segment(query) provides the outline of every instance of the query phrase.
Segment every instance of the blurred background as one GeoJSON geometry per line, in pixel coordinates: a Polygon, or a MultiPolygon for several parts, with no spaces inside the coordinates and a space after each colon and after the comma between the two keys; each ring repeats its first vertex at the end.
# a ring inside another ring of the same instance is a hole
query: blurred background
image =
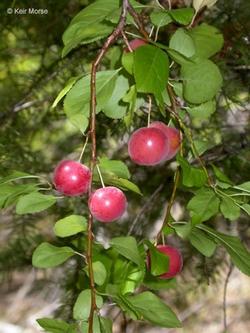
{"type": "MultiPolygon", "coordinates": [[[[73,50],[66,58],[61,59],[62,41],[61,36],[74,15],[92,1],[84,0],[59,0],[10,1],[6,0],[0,2],[0,176],[7,176],[13,169],[49,177],[56,164],[63,158],[79,158],[83,143],[83,138],[76,128],[65,119],[62,102],[55,110],[51,108],[52,102],[70,77],[89,72],[92,60],[101,44],[96,43],[73,50]],[[11,14],[8,8],[30,8],[45,9],[45,14],[11,14]]],[[[41,331],[36,323],[37,318],[53,316],[70,320],[72,306],[79,291],[74,282],[78,267],[73,260],[58,269],[36,270],[31,266],[31,257],[33,249],[44,240],[56,243],[52,230],[54,222],[59,218],[75,211],[86,212],[86,203],[81,199],[67,199],[42,214],[17,216],[11,206],[0,212],[0,333],[35,333],[41,331]]],[[[218,100],[217,112],[208,120],[193,119],[190,125],[195,139],[199,138],[211,144],[211,148],[202,157],[207,164],[215,163],[237,184],[249,179],[250,171],[249,93],[250,85],[250,2],[245,0],[218,0],[216,6],[202,13],[200,20],[216,25],[223,33],[226,42],[223,49],[214,59],[220,67],[224,76],[224,85],[218,100]]],[[[250,333],[250,284],[248,278],[232,267],[225,252],[220,248],[212,258],[205,259],[188,243],[171,236],[168,241],[181,249],[184,257],[184,271],[178,278],[177,287],[161,293],[169,305],[173,307],[183,321],[183,329],[159,329],[136,323],[125,322],[115,307],[103,310],[114,318],[114,332],[177,333],[224,333],[224,314],[227,307],[227,333],[250,333]],[[223,302],[226,286],[228,298],[223,302]]],[[[127,159],[125,126],[121,121],[108,119],[100,115],[98,119],[97,138],[99,155],[126,160],[134,181],[142,190],[144,198],[132,193],[127,194],[130,203],[127,216],[118,223],[103,227],[98,225],[98,239],[104,241],[115,235],[126,235],[132,223],[136,221],[133,233],[138,239],[156,234],[172,187],[173,171],[173,162],[157,168],[138,168],[127,159]]],[[[246,246],[250,247],[250,236],[249,219],[243,214],[234,224],[218,216],[213,222],[221,230],[238,234],[246,246]]],[[[173,217],[185,217],[183,207],[191,195],[180,188],[173,210],[173,217]]],[[[109,52],[103,63],[103,68],[117,65],[109,52]]],[[[134,127],[144,126],[146,122],[145,116],[139,113],[134,127]]],[[[183,7],[189,1],[171,0],[174,8],[183,7]]],[[[163,43],[169,38],[170,30],[161,30],[160,38],[163,43]]],[[[153,114],[153,118],[157,119],[159,115],[153,114]]]]}

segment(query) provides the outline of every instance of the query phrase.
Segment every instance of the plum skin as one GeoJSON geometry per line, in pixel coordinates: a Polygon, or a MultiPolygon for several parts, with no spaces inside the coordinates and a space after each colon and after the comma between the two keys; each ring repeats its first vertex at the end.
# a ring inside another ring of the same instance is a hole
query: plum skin
{"type": "MultiPolygon", "coordinates": [[[[129,45],[132,51],[133,51],[142,46],[147,44],[147,42],[141,39],[137,38],[135,39],[134,39],[130,41],[129,40],[129,45]]],[[[127,46],[125,49],[126,54],[128,51],[129,53],[129,50],[127,46]]]]}
{"type": "Polygon", "coordinates": [[[55,187],[57,191],[67,196],[79,196],[86,193],[89,187],[91,177],[91,173],[88,167],[76,161],[72,160],[62,160],[56,167],[54,171],[53,178],[53,182],[55,187]]]}
{"type": "Polygon", "coordinates": [[[159,121],[155,121],[150,124],[150,127],[157,128],[161,130],[165,135],[168,141],[169,148],[164,157],[162,161],[163,162],[171,159],[176,155],[180,148],[181,140],[181,138],[180,131],[173,127],[170,127],[165,124],[164,123],[159,121]]]}
{"type": "Polygon", "coordinates": [[[99,221],[105,223],[112,222],[120,218],[124,213],[126,209],[127,205],[127,201],[126,197],[123,192],[119,189],[115,187],[111,186],[107,186],[99,189],[92,193],[89,199],[88,203],[89,209],[94,218],[99,221]]]}
{"type": "Polygon", "coordinates": [[[130,157],[133,162],[139,165],[152,166],[159,164],[167,153],[168,149],[168,142],[166,139],[166,137],[162,131],[156,128],[150,127],[143,127],[136,130],[131,136],[128,143],[128,153],[130,157]]]}

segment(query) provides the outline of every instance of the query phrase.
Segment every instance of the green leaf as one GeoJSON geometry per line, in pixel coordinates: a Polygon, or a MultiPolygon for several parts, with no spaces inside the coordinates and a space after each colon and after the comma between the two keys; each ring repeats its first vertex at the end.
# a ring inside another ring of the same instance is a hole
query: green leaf
{"type": "Polygon", "coordinates": [[[105,53],[105,58],[109,60],[110,61],[110,65],[109,67],[110,69],[114,69],[118,67],[119,63],[120,63],[123,52],[123,50],[120,46],[116,45],[117,46],[112,46],[112,48],[108,49],[106,55],[105,53]]]}
{"type": "Polygon", "coordinates": [[[198,251],[204,255],[204,256],[209,257],[213,255],[215,250],[216,250],[216,244],[210,236],[203,232],[203,231],[196,228],[193,228],[191,234],[189,235],[189,239],[191,243],[198,251]]]}
{"type": "MultiPolygon", "coordinates": [[[[77,81],[70,91],[68,92],[64,101],[64,111],[69,120],[83,132],[83,126],[80,117],[82,117],[84,122],[84,127],[86,127],[86,123],[85,119],[89,118],[90,92],[90,76],[89,74],[77,81]]],[[[116,80],[119,70],[111,70],[107,71],[103,71],[97,72],[96,79],[97,108],[98,112],[105,107],[106,104],[112,96],[115,85],[116,80]]]]}
{"type": "MultiPolygon", "coordinates": [[[[103,317],[98,316],[95,314],[94,313],[93,324],[93,333],[112,333],[112,322],[110,319],[103,317]]],[[[81,333],[88,333],[88,330],[89,326],[87,322],[83,322],[81,326],[81,333]]]]}
{"type": "Polygon", "coordinates": [[[238,237],[226,235],[222,233],[218,232],[211,228],[203,224],[202,224],[195,227],[199,228],[207,233],[212,237],[221,245],[226,249],[230,256],[232,261],[238,268],[240,270],[246,275],[250,275],[250,254],[242,243],[242,242],[238,237]]]}
{"type": "Polygon", "coordinates": [[[195,53],[195,48],[194,43],[192,39],[188,34],[185,29],[181,28],[180,28],[176,30],[176,31],[172,36],[170,40],[169,47],[174,50],[189,58],[190,57],[192,57],[195,53]]]}
{"type": "Polygon", "coordinates": [[[178,24],[186,25],[190,23],[194,14],[194,10],[191,8],[178,8],[180,9],[175,9],[168,11],[168,13],[172,18],[175,22],[180,23],[178,24]]]}
{"type": "Polygon", "coordinates": [[[77,80],[80,80],[78,79],[82,76],[78,76],[70,78],[66,85],[60,92],[56,98],[52,105],[52,108],[55,108],[60,101],[68,92],[73,86],[77,80]]]}
{"type": "MultiPolygon", "coordinates": [[[[90,289],[86,289],[79,294],[73,308],[73,318],[76,320],[86,320],[88,319],[91,307],[91,291],[90,289]]],[[[96,296],[96,303],[98,308],[101,308],[103,304],[103,300],[101,296],[97,295],[96,296]]]]}
{"type": "Polygon", "coordinates": [[[144,276],[144,268],[136,266],[136,268],[134,265],[128,269],[128,273],[124,282],[121,287],[121,293],[124,295],[133,293],[138,286],[142,283],[144,276]]]}
{"type": "Polygon", "coordinates": [[[78,215],[71,215],[57,221],[54,227],[54,231],[57,237],[68,237],[87,230],[87,222],[85,217],[78,215]]]}
{"type": "Polygon", "coordinates": [[[178,222],[173,224],[172,223],[172,228],[173,227],[175,231],[178,236],[184,239],[187,239],[189,236],[192,230],[192,226],[191,223],[182,222],[184,223],[182,223],[178,222]]]}
{"type": "Polygon", "coordinates": [[[0,186],[2,186],[4,184],[15,181],[22,179],[30,179],[35,178],[35,179],[39,178],[39,176],[33,175],[23,172],[18,171],[14,171],[9,175],[5,177],[1,178],[0,179],[0,186]]]}
{"type": "Polygon", "coordinates": [[[168,80],[169,68],[169,61],[166,53],[159,48],[151,45],[146,45],[140,47],[133,52],[134,56],[134,73],[136,84],[136,88],[138,92],[147,93],[153,93],[157,99],[161,99],[160,95],[162,91],[166,88],[168,80]]]}
{"type": "Polygon", "coordinates": [[[102,38],[106,36],[111,33],[113,29],[113,25],[102,22],[114,11],[119,8],[119,1],[117,0],[99,0],[88,6],[81,11],[74,17],[69,26],[66,30],[63,35],[63,41],[65,46],[62,53],[63,57],[68,54],[71,50],[80,44],[84,44],[89,43],[102,38]]]}
{"type": "Polygon", "coordinates": [[[38,191],[37,184],[9,184],[7,181],[1,184],[0,185],[0,207],[6,208],[7,207],[13,204],[17,201],[19,197],[32,192],[33,193],[36,191],[38,191]]]}
{"type": "Polygon", "coordinates": [[[216,178],[225,183],[227,183],[231,185],[233,184],[231,180],[218,168],[214,165],[212,163],[212,167],[215,174],[216,178]]]}
{"type": "MultiPolygon", "coordinates": [[[[136,184],[126,179],[117,177],[117,176],[109,174],[104,174],[103,177],[104,183],[107,185],[113,185],[123,190],[129,190],[136,193],[140,195],[142,195],[142,193],[136,184]]],[[[99,177],[97,177],[93,179],[96,183],[98,181],[99,183],[99,177]]]]}
{"type": "Polygon", "coordinates": [[[104,106],[102,110],[105,115],[110,118],[115,119],[120,119],[124,117],[127,111],[128,107],[128,105],[123,102],[122,99],[127,92],[129,88],[129,86],[128,79],[121,75],[119,75],[116,80],[115,85],[115,87],[112,94],[110,98],[104,106]]]}
{"type": "Polygon", "coordinates": [[[68,259],[75,254],[74,250],[71,248],[66,246],[64,247],[57,247],[46,242],[44,242],[37,247],[33,253],[32,260],[32,265],[38,268],[45,268],[54,267],[59,265],[63,263],[68,259]]]}
{"type": "Polygon", "coordinates": [[[137,244],[137,243],[134,237],[129,236],[127,237],[116,237],[111,239],[110,244],[117,252],[126,258],[130,260],[139,266],[143,265],[142,264],[142,261],[137,244]]]}
{"type": "Polygon", "coordinates": [[[175,94],[179,97],[183,99],[183,84],[180,82],[175,82],[177,81],[173,82],[173,87],[175,94]]]}
{"type": "Polygon", "coordinates": [[[201,122],[201,121],[209,119],[210,116],[215,112],[216,108],[216,104],[215,100],[211,100],[196,106],[191,107],[187,107],[187,111],[193,120],[193,121],[197,121],[201,122]]]}
{"type": "Polygon", "coordinates": [[[99,159],[99,168],[100,168],[102,173],[108,173],[116,175],[118,177],[124,178],[125,179],[129,179],[131,176],[128,168],[124,162],[117,160],[109,160],[109,159],[104,157],[99,159]]]}
{"type": "MultiPolygon", "coordinates": [[[[98,261],[94,261],[96,262],[93,262],[93,268],[94,276],[94,280],[97,285],[102,286],[104,284],[107,277],[107,272],[105,267],[102,262],[98,261]]],[[[88,276],[88,267],[87,267],[84,269],[88,276]]]]}
{"type": "Polygon", "coordinates": [[[124,52],[122,56],[121,63],[122,61],[122,65],[129,74],[133,75],[134,58],[133,52],[124,52]]]}
{"type": "Polygon", "coordinates": [[[238,190],[240,190],[247,193],[250,193],[250,181],[237,185],[236,185],[232,187],[238,190]]]}
{"type": "Polygon", "coordinates": [[[63,35],[63,41],[65,46],[62,51],[62,57],[65,57],[71,50],[75,48],[80,44],[87,44],[101,39],[111,34],[114,28],[112,25],[105,23],[97,23],[94,25],[86,25],[85,22],[79,22],[77,23],[69,26],[68,28],[63,35]]]}
{"type": "Polygon", "coordinates": [[[169,15],[170,13],[164,10],[156,10],[158,11],[154,11],[150,14],[150,18],[152,23],[159,28],[160,28],[167,25],[172,22],[172,17],[169,15]]]}
{"type": "Polygon", "coordinates": [[[248,204],[244,204],[242,205],[241,206],[242,211],[243,209],[250,217],[250,205],[248,204]]]}
{"type": "Polygon", "coordinates": [[[181,69],[181,76],[183,80],[184,90],[184,98],[189,102],[195,104],[200,104],[213,99],[219,90],[222,84],[222,77],[220,72],[217,66],[209,60],[202,60],[198,62],[191,64],[184,64],[181,69]]]}
{"type": "Polygon", "coordinates": [[[82,134],[85,134],[85,132],[89,124],[89,119],[84,115],[79,113],[77,114],[67,114],[67,117],[71,124],[81,131],[82,134]]]}
{"type": "Polygon", "coordinates": [[[212,140],[204,140],[204,139],[200,137],[199,139],[195,139],[194,142],[194,144],[199,155],[199,156],[201,155],[209,149],[213,148],[215,145],[216,144],[210,141],[212,140]]]}
{"type": "Polygon", "coordinates": [[[202,188],[195,192],[195,196],[190,200],[187,206],[188,211],[189,210],[192,217],[192,222],[195,224],[200,223],[209,219],[218,213],[219,209],[220,200],[219,199],[214,192],[214,191],[208,188],[202,188]]]}
{"type": "Polygon", "coordinates": [[[166,304],[162,302],[162,300],[152,293],[147,291],[134,296],[126,296],[126,298],[130,303],[137,313],[138,312],[142,318],[146,320],[155,325],[163,327],[181,327],[181,324],[175,314],[166,304]]]}
{"type": "Polygon", "coordinates": [[[145,278],[143,282],[143,285],[152,290],[167,290],[172,288],[176,288],[177,285],[176,280],[177,279],[164,279],[158,278],[148,274],[145,278]]]}
{"type": "Polygon", "coordinates": [[[169,56],[177,63],[181,65],[186,65],[184,64],[190,65],[188,64],[193,64],[194,62],[194,61],[190,59],[192,58],[188,58],[182,54],[177,51],[173,49],[168,48],[167,53],[168,51],[169,56]]]}
{"type": "Polygon", "coordinates": [[[36,320],[41,327],[47,332],[54,333],[68,333],[71,325],[66,322],[62,320],[55,319],[49,318],[42,318],[36,320]]]}
{"type": "Polygon", "coordinates": [[[136,110],[136,109],[140,107],[137,102],[137,93],[135,85],[134,85],[132,86],[131,86],[127,94],[123,97],[123,101],[129,104],[129,108],[128,113],[124,118],[124,121],[128,129],[130,127],[133,121],[134,114],[136,110]]]}
{"type": "Polygon", "coordinates": [[[196,51],[195,57],[200,58],[209,58],[215,54],[220,51],[223,46],[223,37],[219,30],[213,26],[208,25],[204,23],[188,31],[193,40],[195,45],[196,51]]]}
{"type": "Polygon", "coordinates": [[[181,166],[182,170],[182,182],[184,186],[191,187],[201,187],[206,184],[207,179],[205,174],[203,170],[199,168],[192,167],[185,159],[180,156],[178,156],[177,159],[181,166]]]}
{"type": "Polygon", "coordinates": [[[161,252],[153,245],[148,241],[145,241],[149,249],[150,261],[150,271],[153,276],[158,276],[162,274],[167,272],[169,268],[169,257],[165,254],[161,252]]]}
{"type": "Polygon", "coordinates": [[[20,215],[24,214],[41,212],[42,211],[48,208],[56,203],[56,197],[55,197],[51,195],[44,195],[38,192],[34,192],[32,193],[31,193],[21,197],[18,201],[16,207],[16,213],[20,215]]]}
{"type": "Polygon", "coordinates": [[[235,204],[233,199],[228,198],[228,197],[225,196],[221,198],[220,210],[224,217],[232,221],[233,221],[239,218],[240,214],[240,207],[235,204]]]}
{"type": "Polygon", "coordinates": [[[99,317],[100,327],[101,333],[112,333],[112,329],[113,323],[109,318],[103,317],[99,317]]]}

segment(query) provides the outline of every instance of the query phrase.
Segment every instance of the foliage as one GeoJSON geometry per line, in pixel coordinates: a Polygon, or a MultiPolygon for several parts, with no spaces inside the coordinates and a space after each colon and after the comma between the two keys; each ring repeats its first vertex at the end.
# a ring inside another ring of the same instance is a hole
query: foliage
{"type": "MultiPolygon", "coordinates": [[[[224,118],[224,109],[233,106],[232,101],[245,102],[245,97],[234,91],[230,98],[226,93],[232,91],[227,75],[233,69],[227,68],[222,57],[227,41],[223,45],[223,36],[219,29],[208,23],[197,24],[194,19],[203,7],[213,5],[216,1],[193,1],[193,7],[164,10],[156,5],[147,7],[135,1],[130,2],[138,12],[146,15],[146,26],[154,29],[154,33],[145,45],[130,53],[125,53],[122,37],[109,49],[97,74],[97,125],[98,163],[105,185],[114,185],[126,191],[131,207],[123,225],[105,230],[109,237],[108,247],[96,239],[93,244],[93,269],[98,311],[94,315],[94,332],[112,333],[111,321],[98,314],[103,305],[114,302],[129,319],[144,320],[155,326],[170,327],[180,327],[181,323],[175,314],[159,297],[157,291],[177,287],[175,280],[163,281],[158,276],[167,270],[169,264],[154,247],[141,223],[140,232],[133,231],[133,236],[127,234],[126,230],[140,210],[143,201],[150,197],[155,188],[167,180],[168,188],[163,190],[156,206],[143,215],[148,227],[159,216],[159,212],[171,195],[169,179],[177,180],[177,171],[180,176],[175,200],[182,203],[182,220],[178,221],[167,216],[167,227],[163,230],[167,238],[177,237],[179,244],[187,243],[198,251],[193,255],[201,255],[212,259],[218,246],[222,246],[227,252],[235,266],[245,274],[250,275],[249,261],[250,255],[238,236],[228,235],[223,229],[224,223],[236,223],[239,218],[249,216],[249,182],[233,170],[249,170],[249,166],[235,153],[229,161],[226,155],[220,163],[222,152],[216,153],[216,147],[223,144],[223,133],[220,128],[224,118]],[[127,133],[146,123],[145,113],[149,113],[148,96],[154,101],[150,117],[172,123],[183,132],[183,143],[174,168],[175,176],[167,164],[147,170],[137,168],[128,160],[124,147],[127,133]],[[151,270],[147,269],[144,261],[148,251],[151,256],[151,270]],[[211,148],[215,148],[215,156],[210,164],[209,155],[211,148]],[[218,219],[222,220],[219,227],[214,222],[218,219]],[[209,127],[209,123],[215,124],[215,128],[209,127]],[[163,38],[165,31],[169,39],[163,38]],[[141,287],[149,289],[142,292],[141,287]]],[[[2,159],[2,177],[0,181],[0,204],[3,209],[12,209],[11,213],[23,222],[36,212],[38,217],[51,213],[56,238],[51,242],[44,235],[44,241],[33,251],[32,262],[36,268],[48,268],[64,264],[67,260],[78,265],[80,272],[73,283],[76,295],[69,320],[43,318],[38,320],[39,325],[48,332],[87,332],[91,301],[89,267],[86,259],[87,243],[87,209],[86,198],[63,198],[54,190],[48,175],[56,161],[75,150],[73,157],[80,155],[82,137],[88,135],[90,111],[91,63],[107,37],[117,25],[121,10],[119,0],[96,0],[75,15],[67,27],[63,26],[56,33],[55,39],[63,32],[62,58],[53,59],[53,54],[45,54],[46,71],[51,75],[55,65],[60,78],[55,85],[49,83],[47,92],[40,92],[47,78],[42,76],[43,68],[38,69],[32,80],[38,82],[32,93],[34,101],[43,102],[29,110],[23,107],[21,90],[15,92],[14,100],[22,100],[17,103],[9,103],[5,95],[3,102],[6,109],[2,116],[7,119],[3,129],[5,136],[2,140],[0,149],[4,152],[2,159]],[[8,140],[8,158],[3,146],[13,132],[13,123],[20,138],[8,140]],[[7,112],[9,104],[13,104],[10,120],[7,112]],[[20,170],[11,173],[12,168],[20,170]],[[48,112],[40,112],[45,107],[48,112]],[[34,123],[37,129],[33,132],[34,123]],[[18,133],[24,127],[22,134],[18,133]],[[81,62],[83,56],[87,57],[81,62]]],[[[142,38],[132,17],[128,17],[126,30],[142,38]]],[[[84,163],[88,165],[91,147],[88,143],[84,155],[84,163]]],[[[97,187],[101,182],[96,168],[92,180],[97,187]]],[[[14,34],[6,32],[9,43],[14,34]]],[[[24,83],[25,71],[23,75],[18,84],[24,83]]],[[[96,224],[95,229],[107,228],[96,224]]],[[[11,85],[8,81],[2,91],[11,85]]],[[[234,141],[230,135],[228,142],[234,141]]],[[[241,154],[244,159],[244,146],[241,154]]]]}

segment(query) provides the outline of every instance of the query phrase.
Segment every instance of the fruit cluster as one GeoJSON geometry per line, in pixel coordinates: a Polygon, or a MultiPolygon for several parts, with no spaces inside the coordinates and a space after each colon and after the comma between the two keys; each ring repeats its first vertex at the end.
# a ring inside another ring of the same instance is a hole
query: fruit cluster
{"type": "MultiPolygon", "coordinates": [[[[138,165],[153,166],[164,162],[174,157],[178,151],[181,141],[180,133],[177,129],[170,127],[159,121],[151,123],[149,127],[143,127],[135,131],[131,136],[128,143],[128,153],[132,161],[138,165]]],[[[79,196],[88,192],[90,185],[92,176],[88,167],[76,161],[70,160],[64,160],[59,163],[54,172],[53,182],[57,191],[67,196],[79,196]]],[[[97,190],[89,195],[88,206],[93,217],[98,221],[106,223],[114,221],[120,218],[126,210],[127,204],[127,199],[123,192],[118,188],[111,186],[106,186],[97,190]]],[[[171,278],[180,272],[182,265],[182,257],[178,250],[172,247],[158,244],[157,249],[168,256],[169,262],[169,267],[168,271],[159,277],[163,279],[171,278]]],[[[148,254],[148,267],[150,270],[150,254],[148,254]]]]}

